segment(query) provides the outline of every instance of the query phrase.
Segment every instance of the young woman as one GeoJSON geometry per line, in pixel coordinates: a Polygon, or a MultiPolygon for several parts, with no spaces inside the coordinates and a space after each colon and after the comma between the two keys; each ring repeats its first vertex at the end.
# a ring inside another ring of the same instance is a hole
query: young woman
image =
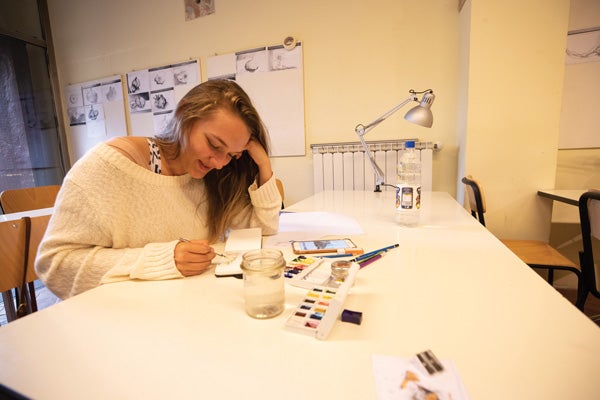
{"type": "Polygon", "coordinates": [[[179,103],[167,132],[153,139],[133,136],[122,137],[97,145],[74,165],[65,178],[56,202],[53,215],[39,249],[35,267],[38,275],[49,289],[63,299],[105,283],[131,279],[159,280],[200,274],[208,268],[215,255],[210,243],[222,240],[228,228],[261,227],[264,235],[277,232],[281,199],[271,167],[267,134],[261,119],[246,93],[232,80],[214,80],[200,84],[189,92],[179,103]]]}

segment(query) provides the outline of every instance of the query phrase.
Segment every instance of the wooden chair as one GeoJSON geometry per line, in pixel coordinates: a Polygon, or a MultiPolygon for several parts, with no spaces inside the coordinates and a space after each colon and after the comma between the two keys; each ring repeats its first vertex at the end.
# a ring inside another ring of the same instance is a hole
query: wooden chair
{"type": "MultiPolygon", "coordinates": [[[[597,240],[600,240],[600,191],[592,190],[582,194],[579,200],[579,210],[582,235],[583,250],[579,252],[580,262],[582,270],[584,285],[581,293],[578,297],[579,308],[583,310],[589,292],[600,299],[600,263],[594,263],[594,242],[596,242],[596,251],[600,250],[600,248],[597,244],[597,240]]],[[[600,315],[590,317],[596,322],[600,322],[600,315]]]]}
{"type": "Polygon", "coordinates": [[[36,187],[6,190],[0,193],[0,205],[5,214],[25,211],[37,209],[53,207],[60,187],[60,185],[49,185],[36,187]]]}
{"type": "Polygon", "coordinates": [[[282,200],[282,205],[281,207],[283,210],[284,206],[284,189],[282,181],[280,179],[276,178],[276,184],[281,196],[282,200]]]}
{"type": "MultiPolygon", "coordinates": [[[[2,272],[0,274],[0,290],[3,294],[5,311],[9,322],[17,318],[17,307],[10,291],[15,289],[17,305],[21,295],[24,267],[25,233],[25,222],[21,219],[11,221],[0,221],[0,256],[2,272]]],[[[43,237],[51,215],[31,217],[31,226],[29,242],[27,276],[26,280],[29,284],[25,294],[28,305],[28,312],[37,312],[37,306],[34,289],[32,283],[38,279],[34,268],[34,264],[39,244],[43,237]]]]}
{"type": "MultiPolygon", "coordinates": [[[[43,186],[27,188],[12,189],[6,190],[0,193],[0,206],[5,214],[27,211],[37,209],[53,207],[58,193],[60,189],[60,185],[43,186]]],[[[16,314],[8,314],[14,310],[6,306],[8,304],[14,304],[12,292],[9,287],[6,291],[2,288],[2,295],[7,313],[7,319],[10,321],[16,318],[16,314]]],[[[37,307],[35,295],[35,289],[33,281],[38,278],[29,281],[28,287],[29,303],[33,308],[31,312],[37,311],[37,307]]],[[[31,249],[36,251],[40,241],[35,242],[31,242],[31,249]]],[[[36,252],[30,258],[30,262],[34,261],[36,252]]],[[[19,290],[15,290],[15,298],[18,298],[19,290]]],[[[40,236],[40,240],[44,233],[47,222],[40,236]]],[[[29,269],[33,272],[33,266],[29,269]]],[[[12,286],[14,288],[21,286],[12,286]]]]}
{"type": "MultiPolygon", "coordinates": [[[[541,269],[547,271],[547,280],[550,285],[553,285],[554,275],[554,270],[563,270],[571,272],[575,274],[577,278],[577,297],[576,306],[583,311],[583,304],[580,304],[579,298],[584,294],[584,282],[581,267],[574,263],[563,255],[557,250],[546,242],[534,240],[523,240],[501,239],[502,243],[505,245],[524,262],[534,269],[541,269]]],[[[465,185],[468,203],[472,215],[479,220],[482,225],[485,226],[484,214],[486,211],[486,206],[485,199],[481,185],[469,175],[463,178],[462,181],[465,185]]]]}

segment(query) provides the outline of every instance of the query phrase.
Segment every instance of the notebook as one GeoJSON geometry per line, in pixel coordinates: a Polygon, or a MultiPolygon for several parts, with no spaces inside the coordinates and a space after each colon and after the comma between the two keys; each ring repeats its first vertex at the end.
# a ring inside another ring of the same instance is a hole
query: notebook
{"type": "Polygon", "coordinates": [[[249,228],[241,229],[231,230],[227,239],[224,252],[228,259],[224,260],[217,260],[218,263],[215,269],[215,276],[220,277],[233,276],[242,277],[241,263],[243,254],[247,251],[260,249],[262,242],[262,232],[261,228],[249,228]]]}

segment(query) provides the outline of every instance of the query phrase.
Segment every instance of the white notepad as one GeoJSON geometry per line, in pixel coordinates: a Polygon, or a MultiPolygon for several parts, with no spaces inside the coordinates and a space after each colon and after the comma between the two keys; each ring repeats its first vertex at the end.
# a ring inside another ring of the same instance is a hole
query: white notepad
{"type": "Polygon", "coordinates": [[[262,232],[261,228],[249,228],[243,229],[231,230],[225,245],[225,255],[234,261],[219,263],[215,269],[215,274],[217,277],[232,276],[241,276],[242,274],[241,266],[243,254],[247,251],[259,249],[261,248],[262,240],[262,232]]]}

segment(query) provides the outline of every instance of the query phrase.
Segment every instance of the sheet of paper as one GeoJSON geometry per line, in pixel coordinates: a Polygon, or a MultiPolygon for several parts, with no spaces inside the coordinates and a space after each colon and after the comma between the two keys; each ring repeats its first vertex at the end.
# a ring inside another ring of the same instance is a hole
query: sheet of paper
{"type": "Polygon", "coordinates": [[[247,229],[243,229],[231,230],[227,239],[225,247],[225,253],[234,252],[239,252],[258,249],[261,249],[262,233],[261,228],[249,228],[247,229]]]}
{"type": "Polygon", "coordinates": [[[326,236],[344,236],[362,234],[363,230],[355,219],[345,215],[328,212],[295,212],[289,213],[285,212],[280,215],[279,227],[278,234],[266,238],[265,243],[265,247],[282,247],[289,246],[290,240],[308,240],[317,239],[326,236]]]}
{"type": "Polygon", "coordinates": [[[441,360],[445,371],[428,375],[415,358],[405,358],[374,354],[372,358],[377,400],[410,400],[415,399],[458,400],[467,400],[468,397],[453,363],[448,360],[441,360]]]}

